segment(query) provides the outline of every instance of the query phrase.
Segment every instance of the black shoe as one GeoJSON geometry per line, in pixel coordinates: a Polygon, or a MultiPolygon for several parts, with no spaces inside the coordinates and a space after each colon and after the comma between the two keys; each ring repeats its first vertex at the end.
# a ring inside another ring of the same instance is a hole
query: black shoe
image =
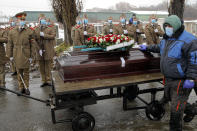
{"type": "Polygon", "coordinates": [[[17,75],[17,72],[15,72],[10,75],[15,76],[17,75]]]}
{"type": "Polygon", "coordinates": [[[23,88],[24,89],[19,89],[19,93],[21,93],[16,95],[18,96],[22,96],[19,94],[24,94],[25,93],[25,89],[23,88]]]}
{"type": "Polygon", "coordinates": [[[25,93],[26,95],[30,95],[30,93],[29,89],[25,89],[25,93]]]}
{"type": "Polygon", "coordinates": [[[39,86],[42,87],[48,86],[48,83],[43,83],[43,84],[39,86]]]}
{"type": "Polygon", "coordinates": [[[47,83],[47,86],[52,86],[52,84],[51,83],[47,83]]]}

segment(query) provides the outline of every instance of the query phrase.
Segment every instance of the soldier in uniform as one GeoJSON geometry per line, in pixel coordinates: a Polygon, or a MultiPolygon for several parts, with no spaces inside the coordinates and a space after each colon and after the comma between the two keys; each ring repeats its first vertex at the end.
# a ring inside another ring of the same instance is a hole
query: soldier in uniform
{"type": "Polygon", "coordinates": [[[47,23],[46,19],[44,15],[41,15],[40,19],[40,25],[35,29],[36,39],[37,42],[39,46],[38,47],[36,53],[36,60],[38,61],[40,69],[41,76],[42,78],[42,82],[41,87],[50,86],[51,86],[51,72],[52,66],[51,68],[53,58],[55,55],[54,45],[54,41],[56,36],[56,30],[55,32],[54,28],[48,26],[47,23]]]}
{"type": "Polygon", "coordinates": [[[128,27],[128,32],[129,36],[133,37],[135,41],[135,43],[140,44],[144,43],[143,42],[143,39],[142,34],[144,34],[144,30],[142,24],[140,24],[140,22],[136,19],[138,18],[133,18],[133,24],[129,26],[128,27]]]}
{"type": "Polygon", "coordinates": [[[6,56],[5,50],[4,43],[7,43],[8,41],[7,35],[7,31],[5,29],[1,28],[0,31],[0,88],[5,88],[5,65],[9,60],[6,56]]]}
{"type": "Polygon", "coordinates": [[[161,37],[165,34],[164,33],[161,28],[160,25],[157,24],[157,19],[155,15],[151,15],[149,20],[150,22],[145,26],[145,30],[146,40],[148,45],[153,44],[159,44],[160,42],[159,36],[160,37],[161,37]]]}
{"type": "MultiPolygon", "coordinates": [[[[12,74],[12,76],[16,76],[17,75],[17,71],[15,65],[13,61],[10,61],[10,66],[12,74]]],[[[16,22],[12,19],[14,18],[10,18],[9,21],[10,26],[7,31],[9,32],[6,34],[10,34],[8,33],[15,28],[16,24],[16,22]]],[[[6,47],[6,51],[7,53],[7,49],[8,47],[7,48],[8,44],[7,43],[6,47]]]]}
{"type": "Polygon", "coordinates": [[[9,32],[8,41],[8,56],[10,59],[10,60],[15,62],[15,64],[17,71],[17,77],[19,88],[20,93],[23,93],[27,95],[30,95],[29,86],[29,72],[30,64],[32,60],[31,56],[32,52],[32,46],[36,44],[35,40],[34,39],[34,35],[31,29],[29,29],[26,25],[25,19],[27,14],[22,12],[15,15],[16,18],[19,18],[17,19],[18,23],[18,26],[17,26],[9,32]]]}
{"type": "Polygon", "coordinates": [[[104,25],[103,29],[103,33],[104,35],[113,34],[114,26],[112,22],[113,22],[113,18],[111,17],[110,17],[108,19],[108,24],[106,25],[104,25]]]}
{"type": "Polygon", "coordinates": [[[121,16],[120,17],[120,24],[116,25],[115,29],[114,27],[114,32],[112,32],[116,35],[120,35],[125,34],[123,35],[128,35],[128,28],[127,30],[128,27],[126,23],[126,17],[127,16],[123,15],[121,16]]]}
{"type": "Polygon", "coordinates": [[[95,30],[93,25],[88,24],[88,19],[86,13],[84,16],[83,22],[83,26],[78,27],[75,31],[75,39],[76,45],[82,45],[84,44],[86,39],[89,37],[91,37],[95,35],[96,34],[96,30],[95,30]]]}
{"type": "Polygon", "coordinates": [[[76,30],[82,26],[82,22],[79,16],[76,18],[76,25],[72,27],[71,32],[71,37],[73,41],[73,44],[75,47],[76,43],[79,43],[79,40],[78,42],[74,40],[78,40],[75,38],[75,34],[76,30]]]}

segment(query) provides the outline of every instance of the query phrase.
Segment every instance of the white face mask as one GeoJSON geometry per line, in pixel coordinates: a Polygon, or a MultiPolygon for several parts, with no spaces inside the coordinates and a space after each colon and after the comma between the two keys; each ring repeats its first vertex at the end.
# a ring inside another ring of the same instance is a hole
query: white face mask
{"type": "Polygon", "coordinates": [[[166,27],[165,30],[166,35],[170,37],[172,37],[173,33],[173,28],[171,27],[166,27]]]}

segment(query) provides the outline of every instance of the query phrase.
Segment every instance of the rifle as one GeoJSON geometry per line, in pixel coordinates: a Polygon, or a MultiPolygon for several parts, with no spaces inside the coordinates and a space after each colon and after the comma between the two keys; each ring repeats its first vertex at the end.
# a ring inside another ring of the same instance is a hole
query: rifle
{"type": "MultiPolygon", "coordinates": [[[[40,41],[42,52],[42,57],[41,55],[44,66],[44,74],[46,74],[45,67],[45,61],[44,57],[45,53],[44,55],[45,51],[44,44],[44,39],[41,35],[40,40],[40,41]]],[[[40,32],[43,32],[44,28],[45,27],[41,25],[40,30],[40,32]]]]}
{"type": "MultiPolygon", "coordinates": [[[[83,43],[85,46],[85,40],[86,42],[87,35],[84,35],[84,43],[83,43]]],[[[84,27],[84,31],[87,31],[87,24],[85,24],[84,27]]]]}

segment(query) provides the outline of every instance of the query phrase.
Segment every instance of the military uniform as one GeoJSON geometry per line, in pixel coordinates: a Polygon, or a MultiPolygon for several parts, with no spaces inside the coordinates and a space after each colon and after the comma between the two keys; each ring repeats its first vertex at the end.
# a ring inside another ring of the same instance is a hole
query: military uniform
{"type": "Polygon", "coordinates": [[[164,33],[161,28],[160,25],[156,24],[152,24],[150,23],[146,25],[145,30],[146,40],[148,45],[153,44],[159,44],[160,42],[159,36],[160,37],[162,37],[164,33]]]}
{"type": "Polygon", "coordinates": [[[75,39],[74,40],[76,44],[75,43],[76,46],[83,45],[84,42],[86,38],[94,36],[96,33],[96,32],[93,25],[88,25],[86,26],[77,26],[75,32],[75,39]],[[84,31],[87,31],[87,36],[84,36],[84,31]]]}
{"type": "MultiPolygon", "coordinates": [[[[17,71],[15,65],[13,61],[10,61],[10,65],[11,71],[13,74],[11,75],[16,75],[17,73],[16,74],[17,71]]],[[[14,27],[10,27],[8,30],[8,31],[7,35],[8,35],[10,31],[14,29],[14,27]]],[[[7,48],[8,44],[7,43],[6,48],[6,53],[7,55],[7,50],[8,46],[7,48]]],[[[7,36],[7,37],[8,37],[9,36],[7,36]]]]}
{"type": "Polygon", "coordinates": [[[22,93],[25,88],[29,89],[29,73],[30,61],[32,50],[32,45],[35,44],[35,40],[33,40],[34,36],[33,38],[34,35],[31,29],[29,29],[26,25],[20,32],[18,26],[9,32],[8,41],[8,57],[13,57],[13,62],[14,60],[17,71],[17,77],[18,81],[19,89],[21,92],[22,93]],[[21,78],[22,76],[23,80],[21,78]],[[24,83],[23,82],[24,79],[24,83]],[[25,85],[23,84],[25,83],[25,85]]]}
{"type": "Polygon", "coordinates": [[[114,29],[114,25],[112,24],[106,24],[108,25],[104,25],[103,29],[103,33],[104,35],[113,34],[114,29]]]}
{"type": "Polygon", "coordinates": [[[138,25],[131,24],[133,25],[128,26],[128,35],[133,38],[134,38],[135,43],[140,44],[144,43],[143,42],[143,38],[141,34],[144,34],[144,30],[142,25],[140,24],[136,24],[138,25]],[[137,32],[138,29],[139,32],[137,32]]]}
{"type": "Polygon", "coordinates": [[[5,66],[6,62],[10,61],[9,60],[6,56],[5,50],[4,43],[7,43],[8,39],[7,40],[7,35],[6,31],[2,29],[1,31],[0,29],[0,87],[5,87],[5,66]]]}
{"type": "MultiPolygon", "coordinates": [[[[128,25],[122,26],[124,25],[119,24],[117,25],[115,25],[114,32],[112,32],[116,35],[120,35],[124,34],[124,31],[125,30],[129,31],[128,30],[128,25]]],[[[127,34],[125,34],[125,35],[129,35],[127,34]]]]}
{"type": "Polygon", "coordinates": [[[46,85],[50,85],[51,83],[51,67],[53,58],[55,55],[54,45],[54,41],[56,36],[56,31],[54,29],[47,26],[43,26],[42,30],[40,26],[35,29],[36,39],[37,42],[39,46],[38,47],[36,53],[36,59],[39,63],[40,71],[42,79],[43,85],[42,87],[46,85]],[[44,34],[44,36],[40,36],[40,32],[43,32],[44,34]],[[42,51],[42,57],[39,52],[39,51],[42,51]]]}
{"type": "Polygon", "coordinates": [[[71,32],[71,38],[73,41],[73,46],[76,42],[75,41],[75,34],[76,26],[78,25],[76,25],[72,27],[71,32]]]}

